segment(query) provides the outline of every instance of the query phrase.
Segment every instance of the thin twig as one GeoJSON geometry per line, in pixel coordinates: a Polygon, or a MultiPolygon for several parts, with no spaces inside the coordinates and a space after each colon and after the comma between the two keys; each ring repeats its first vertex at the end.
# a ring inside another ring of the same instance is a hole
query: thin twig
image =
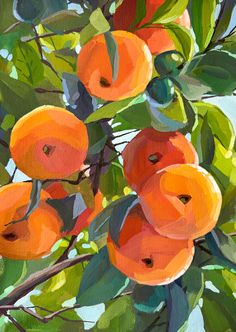
{"type": "Polygon", "coordinates": [[[33,24],[33,30],[36,38],[34,39],[36,43],[38,50],[40,54],[41,62],[47,66],[55,73],[57,77],[61,80],[61,79],[58,74],[56,70],[54,68],[51,63],[44,58],[43,53],[42,47],[40,43],[40,41],[38,37],[39,37],[36,27],[33,24]]]}
{"type": "Polygon", "coordinates": [[[21,23],[18,21],[14,23],[5,30],[4,30],[3,34],[6,33],[10,32],[12,30],[21,23]]]}
{"type": "Polygon", "coordinates": [[[9,147],[8,143],[1,139],[0,140],[0,144],[6,148],[10,148],[9,147]]]}
{"type": "Polygon", "coordinates": [[[27,332],[16,320],[16,319],[6,312],[3,312],[3,315],[7,317],[16,328],[18,331],[23,332],[27,332]]]}
{"type": "Polygon", "coordinates": [[[35,91],[38,93],[51,93],[64,94],[64,91],[60,90],[49,90],[44,88],[38,87],[39,88],[35,88],[35,91]]]}
{"type": "Polygon", "coordinates": [[[63,261],[68,258],[68,256],[70,252],[74,247],[77,241],[77,237],[76,235],[72,235],[72,236],[69,243],[67,247],[62,254],[57,260],[55,263],[56,264],[61,263],[59,262],[63,261]]]}
{"type": "Polygon", "coordinates": [[[67,268],[71,267],[75,265],[91,259],[93,255],[89,254],[82,254],[84,255],[77,256],[73,258],[65,260],[55,265],[46,268],[33,274],[21,284],[17,287],[4,298],[0,301],[0,308],[4,305],[9,305],[13,304],[21,298],[28,294],[31,291],[37,286],[51,278],[56,275],[63,270],[67,268]]]}

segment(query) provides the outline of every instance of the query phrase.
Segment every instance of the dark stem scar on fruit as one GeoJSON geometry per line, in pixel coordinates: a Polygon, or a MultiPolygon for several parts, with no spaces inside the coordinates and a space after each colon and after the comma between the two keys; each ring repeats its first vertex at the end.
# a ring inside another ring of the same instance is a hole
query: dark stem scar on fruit
{"type": "Polygon", "coordinates": [[[51,156],[55,150],[56,148],[56,146],[49,145],[45,144],[43,147],[43,151],[46,156],[51,156]]]}
{"type": "Polygon", "coordinates": [[[106,78],[102,77],[100,79],[100,85],[103,87],[109,87],[112,85],[110,83],[106,78]]]}
{"type": "Polygon", "coordinates": [[[192,197],[190,195],[184,194],[183,195],[179,195],[178,198],[181,202],[185,205],[190,201],[192,197]]]}
{"type": "Polygon", "coordinates": [[[6,240],[12,242],[16,241],[18,238],[17,234],[14,232],[7,232],[3,234],[2,233],[2,237],[6,240]]]}
{"type": "Polygon", "coordinates": [[[158,153],[154,153],[150,155],[149,155],[148,159],[151,163],[155,165],[158,161],[159,162],[162,156],[163,155],[161,155],[158,153]]]}
{"type": "Polygon", "coordinates": [[[154,263],[152,258],[150,257],[146,257],[148,258],[143,258],[142,261],[146,266],[146,267],[151,268],[153,267],[154,263]]]}

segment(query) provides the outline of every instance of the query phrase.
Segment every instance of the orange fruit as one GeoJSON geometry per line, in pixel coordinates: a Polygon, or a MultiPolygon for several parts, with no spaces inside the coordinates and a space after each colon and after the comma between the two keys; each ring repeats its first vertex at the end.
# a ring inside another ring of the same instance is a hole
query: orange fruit
{"type": "Polygon", "coordinates": [[[212,230],[216,224],[221,208],[222,199],[220,190],[214,179],[206,170],[199,166],[186,164],[180,165],[172,165],[153,175],[147,180],[140,193],[140,203],[147,219],[157,232],[164,236],[176,239],[181,239],[196,238],[204,235],[212,230]]]}
{"type": "Polygon", "coordinates": [[[155,232],[152,226],[147,222],[139,205],[132,209],[126,219],[119,236],[119,247],[113,242],[110,236],[108,236],[107,246],[110,260],[113,265],[125,275],[139,283],[149,285],[151,286],[167,284],[180,277],[189,267],[193,258],[194,250],[193,242],[190,240],[175,240],[164,237],[155,232]]]}
{"type": "Polygon", "coordinates": [[[102,34],[93,37],[81,50],[78,57],[77,74],[80,79],[90,94],[108,101],[115,101],[135,96],[144,91],[152,76],[152,56],[146,44],[134,34],[124,31],[112,31],[112,35],[116,42],[118,49],[118,75],[116,80],[112,81],[112,69],[108,53],[104,35],[102,34]]]}
{"type": "MultiPolygon", "coordinates": [[[[122,4],[118,8],[113,17],[114,28],[117,29],[127,30],[131,30],[139,37],[146,42],[152,54],[158,54],[166,51],[175,49],[175,45],[167,29],[164,28],[164,26],[160,25],[157,27],[139,28],[143,25],[149,22],[155,12],[166,0],[146,0],[146,14],[142,21],[138,25],[131,27],[132,23],[135,17],[137,0],[124,0],[122,4]]],[[[187,10],[183,11],[185,12],[174,22],[179,24],[188,29],[191,27],[190,22],[190,18],[187,10]]]]}
{"type": "Polygon", "coordinates": [[[62,223],[60,218],[56,211],[46,203],[46,199],[51,197],[43,189],[41,192],[41,200],[38,207],[32,212],[27,220],[13,224],[8,224],[12,221],[18,220],[24,216],[29,203],[31,188],[31,183],[13,183],[0,188],[0,200],[1,204],[0,211],[0,255],[12,259],[27,260],[39,258],[48,253],[49,253],[51,248],[60,237],[60,230],[62,223]]]}
{"type": "Polygon", "coordinates": [[[12,131],[10,142],[10,149],[12,157],[19,169],[31,178],[40,179],[64,178],[79,170],[86,156],[88,147],[88,138],[86,126],[73,114],[62,108],[47,105],[39,107],[24,116],[17,122],[12,131]]]}
{"type": "Polygon", "coordinates": [[[151,175],[163,168],[172,164],[189,163],[198,163],[198,156],[193,146],[186,138],[186,137],[179,132],[159,132],[152,128],[146,128],[133,138],[127,145],[123,151],[122,154],[124,165],[124,173],[127,180],[130,185],[134,190],[139,191],[144,183],[149,179],[151,175]]]}

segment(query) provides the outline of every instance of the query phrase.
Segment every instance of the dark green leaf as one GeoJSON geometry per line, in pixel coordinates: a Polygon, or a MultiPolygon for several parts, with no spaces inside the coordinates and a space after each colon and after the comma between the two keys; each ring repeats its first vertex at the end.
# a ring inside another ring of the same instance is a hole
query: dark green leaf
{"type": "Polygon", "coordinates": [[[77,194],[72,195],[62,199],[48,199],[47,202],[49,205],[56,209],[60,216],[63,222],[62,232],[63,231],[71,231],[73,228],[76,222],[78,217],[85,211],[87,207],[81,194],[77,192],[77,194]]]}
{"type": "Polygon", "coordinates": [[[125,220],[130,211],[134,206],[138,204],[138,199],[136,195],[128,195],[119,199],[119,203],[114,205],[114,206],[112,210],[109,222],[109,234],[116,245],[119,246],[119,234],[121,230],[124,225],[125,220]]]}
{"type": "Polygon", "coordinates": [[[130,27],[128,28],[132,30],[132,28],[136,26],[145,18],[146,14],[146,0],[137,0],[136,3],[136,10],[134,19],[130,27]]]}
{"type": "Polygon", "coordinates": [[[229,36],[230,37],[224,38],[223,43],[222,41],[219,45],[215,44],[220,48],[220,50],[226,51],[235,55],[236,55],[236,33],[234,33],[229,36]]]}
{"type": "Polygon", "coordinates": [[[109,31],[107,32],[105,32],[104,35],[106,43],[107,51],[109,56],[110,62],[112,69],[112,80],[113,82],[117,80],[119,69],[119,57],[117,44],[111,32],[109,31]]]}
{"type": "Polygon", "coordinates": [[[106,246],[100,250],[98,254],[95,255],[85,269],[83,275],[78,296],[77,297],[77,303],[81,305],[92,305],[108,301],[109,300],[122,293],[122,292],[128,285],[129,279],[123,275],[114,267],[110,264],[106,246]]]}
{"type": "Polygon", "coordinates": [[[169,318],[168,327],[168,332],[176,332],[187,322],[189,314],[189,310],[188,301],[186,295],[181,287],[176,284],[175,282],[170,284],[167,287],[168,292],[167,301],[167,305],[169,318]]]}
{"type": "Polygon", "coordinates": [[[170,23],[165,25],[165,27],[167,30],[169,34],[175,45],[176,50],[180,52],[184,56],[185,60],[187,60],[191,59],[193,54],[194,48],[194,41],[192,36],[189,30],[186,28],[178,24],[174,23],[170,23]]]}
{"type": "Polygon", "coordinates": [[[182,97],[184,105],[185,113],[188,121],[187,122],[187,126],[180,130],[183,134],[191,133],[196,123],[197,119],[196,114],[196,110],[194,104],[189,101],[183,96],[182,97]]]}
{"type": "Polygon", "coordinates": [[[162,286],[152,286],[140,285],[136,285],[133,292],[132,297],[134,301],[134,307],[138,310],[142,312],[149,313],[154,313],[160,311],[163,307],[165,303],[166,299],[166,291],[164,287],[162,286]]]}
{"type": "Polygon", "coordinates": [[[210,43],[212,35],[213,35],[214,31],[215,22],[215,18],[216,0],[204,1],[206,0],[192,0],[191,3],[191,23],[196,37],[196,41],[199,47],[199,51],[204,51],[210,43]]]}
{"type": "Polygon", "coordinates": [[[107,137],[105,134],[105,136],[101,138],[101,139],[91,146],[89,147],[88,154],[90,155],[99,153],[104,147],[107,141],[107,137]]]}
{"type": "Polygon", "coordinates": [[[203,55],[199,55],[193,58],[193,60],[186,65],[179,76],[176,79],[177,83],[180,85],[182,92],[187,99],[191,100],[198,99],[205,94],[230,95],[236,88],[236,73],[235,69],[236,63],[236,57],[233,55],[223,51],[217,50],[212,50],[203,55]]]}
{"type": "Polygon", "coordinates": [[[216,229],[206,235],[206,237],[207,243],[209,247],[213,254],[214,255],[222,260],[226,260],[226,264],[228,262],[231,267],[235,269],[236,267],[236,244],[231,237],[225,234],[221,231],[218,229],[216,229]]]}
{"type": "Polygon", "coordinates": [[[207,117],[204,117],[202,122],[201,129],[201,140],[202,144],[201,145],[202,159],[202,163],[205,165],[209,165],[211,164],[214,157],[215,146],[214,139],[212,132],[207,120],[207,117]]]}
{"type": "Polygon", "coordinates": [[[66,10],[68,6],[66,0],[42,0],[45,10],[43,16],[43,18],[47,17],[59,11],[66,10]]]}
{"type": "Polygon", "coordinates": [[[236,23],[234,22],[233,22],[235,15],[234,17],[234,12],[236,5],[236,4],[235,0],[223,0],[221,4],[221,8],[219,16],[217,20],[217,23],[212,40],[215,42],[222,38],[230,25],[230,24],[234,25],[236,23]]]}
{"type": "Polygon", "coordinates": [[[182,286],[186,293],[190,310],[192,311],[198,303],[202,295],[204,288],[204,276],[203,271],[199,268],[192,266],[186,272],[183,276],[182,279],[182,286]]]}
{"type": "Polygon", "coordinates": [[[21,81],[29,84],[35,86],[43,79],[44,73],[44,69],[38,53],[27,43],[21,42],[19,41],[13,52],[13,63],[16,68],[18,79],[21,81]]]}
{"type": "Polygon", "coordinates": [[[93,113],[86,119],[85,123],[88,123],[95,122],[102,119],[110,119],[114,117],[117,113],[122,111],[135,104],[138,108],[138,104],[144,102],[145,100],[144,95],[139,95],[139,96],[132,98],[125,99],[120,101],[108,103],[108,104],[100,108],[93,113]]]}
{"type": "Polygon", "coordinates": [[[166,0],[157,10],[154,14],[150,22],[153,23],[168,23],[173,21],[179,17],[180,17],[186,8],[188,4],[188,0],[166,0]]]}

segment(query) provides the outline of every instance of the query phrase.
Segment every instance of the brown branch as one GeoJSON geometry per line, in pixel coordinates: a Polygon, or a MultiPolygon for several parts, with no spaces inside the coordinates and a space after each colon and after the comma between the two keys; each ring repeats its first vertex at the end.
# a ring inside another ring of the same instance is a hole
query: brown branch
{"type": "Polygon", "coordinates": [[[14,29],[14,28],[20,24],[20,22],[18,21],[14,23],[5,30],[4,29],[3,34],[7,33],[14,29]]]}
{"type": "Polygon", "coordinates": [[[7,317],[16,328],[18,331],[23,332],[27,332],[15,319],[15,318],[11,316],[11,315],[6,312],[3,312],[3,315],[7,317]]]}
{"type": "Polygon", "coordinates": [[[0,140],[0,144],[6,148],[10,148],[9,147],[8,143],[1,139],[0,140]]]}
{"type": "Polygon", "coordinates": [[[55,73],[57,77],[61,80],[61,79],[58,74],[54,67],[53,67],[51,63],[44,58],[43,53],[42,47],[40,43],[40,41],[38,37],[39,37],[36,27],[33,24],[33,30],[36,38],[34,38],[35,41],[39,52],[40,54],[41,62],[47,66],[55,73]]]}
{"type": "Polygon", "coordinates": [[[61,263],[59,262],[63,261],[68,258],[68,256],[70,252],[74,247],[77,241],[77,235],[72,235],[69,243],[67,247],[62,254],[57,260],[55,263],[56,264],[61,263]]]}
{"type": "Polygon", "coordinates": [[[11,305],[13,304],[21,298],[28,294],[31,291],[37,286],[51,278],[63,270],[67,268],[71,267],[75,265],[91,259],[93,255],[89,254],[84,254],[73,258],[65,260],[55,265],[46,268],[33,274],[20,285],[17,287],[4,298],[0,301],[0,310],[2,305],[11,305]]]}
{"type": "Polygon", "coordinates": [[[53,93],[64,94],[64,91],[60,90],[50,90],[43,88],[39,87],[34,89],[37,93],[53,93]]]}

